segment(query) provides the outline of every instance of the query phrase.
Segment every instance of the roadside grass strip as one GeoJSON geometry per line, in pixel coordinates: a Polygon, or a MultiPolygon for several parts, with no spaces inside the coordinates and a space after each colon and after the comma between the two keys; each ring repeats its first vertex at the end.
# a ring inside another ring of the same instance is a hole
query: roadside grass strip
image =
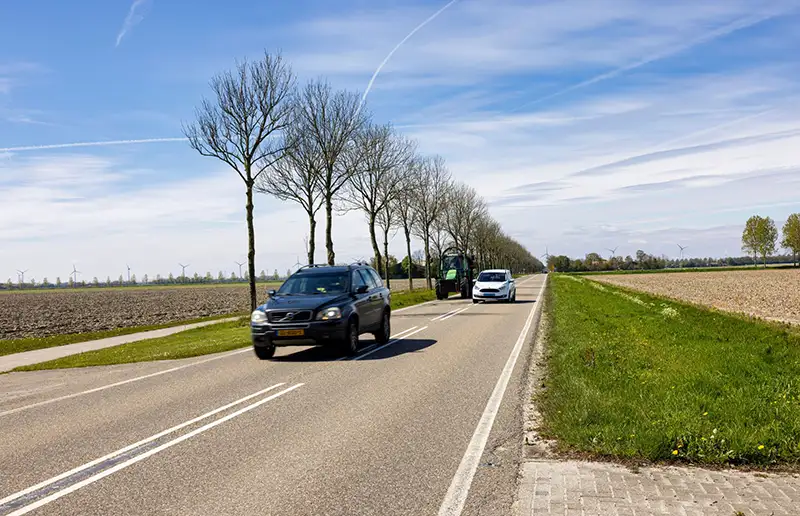
{"type": "Polygon", "coordinates": [[[800,463],[800,334],[797,330],[641,294],[636,303],[612,286],[595,287],[593,282],[553,274],[547,294],[546,313],[550,324],[546,342],[548,361],[545,388],[536,398],[544,418],[540,433],[547,438],[556,439],[560,450],[608,458],[712,464],[797,467],[800,463]]]}
{"type": "Polygon", "coordinates": [[[226,314],[153,325],[129,327],[91,332],[54,335],[42,337],[31,337],[15,339],[0,340],[0,356],[29,351],[107,338],[138,333],[142,332],[175,327],[202,322],[211,321],[245,315],[243,314],[226,314]]]}
{"type": "Polygon", "coordinates": [[[564,275],[563,277],[576,282],[587,284],[593,288],[602,292],[607,292],[621,297],[629,301],[644,307],[648,307],[658,309],[661,314],[666,317],[676,317],[680,314],[676,308],[665,303],[646,302],[642,299],[619,288],[608,287],[598,282],[574,276],[564,275]]]}
{"type": "MultiPolygon", "coordinates": [[[[250,346],[249,317],[244,317],[236,321],[216,324],[184,331],[168,336],[134,342],[69,356],[53,360],[16,368],[14,371],[28,371],[124,364],[147,361],[181,359],[229,351],[250,346]]],[[[435,292],[431,290],[416,290],[418,291],[392,293],[391,305],[393,310],[423,303],[435,299],[435,292]]]]}

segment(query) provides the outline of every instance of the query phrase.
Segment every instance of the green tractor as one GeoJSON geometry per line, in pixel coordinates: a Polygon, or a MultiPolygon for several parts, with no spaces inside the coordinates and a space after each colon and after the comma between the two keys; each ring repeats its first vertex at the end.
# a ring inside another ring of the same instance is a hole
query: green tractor
{"type": "Polygon", "coordinates": [[[462,300],[470,297],[473,281],[474,274],[473,267],[473,259],[457,248],[451,246],[442,253],[440,261],[440,269],[439,276],[436,281],[436,295],[439,300],[447,299],[451,293],[455,293],[460,292],[462,300]]]}

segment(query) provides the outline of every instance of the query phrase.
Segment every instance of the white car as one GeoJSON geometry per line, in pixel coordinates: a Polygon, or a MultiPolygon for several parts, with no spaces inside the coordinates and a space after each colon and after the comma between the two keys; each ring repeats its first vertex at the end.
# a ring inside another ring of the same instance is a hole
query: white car
{"type": "Polygon", "coordinates": [[[482,300],[496,300],[506,302],[516,302],[516,287],[514,278],[509,270],[494,269],[482,271],[479,275],[473,287],[472,297],[473,303],[477,303],[482,300]]]}

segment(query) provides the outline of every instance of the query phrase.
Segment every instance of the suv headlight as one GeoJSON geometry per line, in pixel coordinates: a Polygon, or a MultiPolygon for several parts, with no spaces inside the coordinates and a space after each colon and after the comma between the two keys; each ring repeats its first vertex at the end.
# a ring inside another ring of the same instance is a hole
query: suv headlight
{"type": "Polygon", "coordinates": [[[266,313],[260,310],[255,310],[251,315],[251,323],[262,324],[267,322],[267,317],[266,313]]]}
{"type": "Polygon", "coordinates": [[[316,319],[319,320],[336,320],[341,318],[341,312],[340,308],[336,307],[331,307],[322,310],[317,314],[316,319]]]}

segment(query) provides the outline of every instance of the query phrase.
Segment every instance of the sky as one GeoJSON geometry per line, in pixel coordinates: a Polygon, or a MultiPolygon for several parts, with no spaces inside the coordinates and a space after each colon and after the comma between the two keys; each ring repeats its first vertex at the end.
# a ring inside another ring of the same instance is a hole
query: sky
{"type": "MultiPolygon", "coordinates": [[[[418,142],[421,153],[443,155],[454,177],[478,189],[504,230],[536,254],[565,254],[576,257],[613,248],[622,256],[641,250],[677,258],[681,243],[687,256],[740,256],[740,233],[749,215],[771,216],[780,226],[789,214],[800,210],[800,99],[800,4],[795,0],[656,1],[652,0],[455,0],[230,1],[98,0],[7,0],[0,7],[0,281],[27,269],[26,278],[66,280],[75,265],[82,279],[117,277],[130,265],[134,275],[180,274],[178,263],[189,264],[187,274],[236,270],[246,258],[245,193],[241,179],[223,163],[197,155],[182,138],[181,123],[190,121],[214,74],[231,68],[237,59],[281,51],[301,82],[324,76],[333,86],[363,93],[386,56],[423,22],[440,12],[396,49],[375,78],[367,102],[376,122],[389,122],[418,142]]],[[[259,194],[256,199],[256,270],[284,271],[303,259],[307,220],[298,206],[259,194]]],[[[352,212],[334,217],[336,260],[353,261],[371,256],[364,216],[352,212]]],[[[316,259],[324,261],[324,218],[319,216],[316,259]]],[[[397,234],[389,250],[402,257],[404,242],[397,234]]]]}

